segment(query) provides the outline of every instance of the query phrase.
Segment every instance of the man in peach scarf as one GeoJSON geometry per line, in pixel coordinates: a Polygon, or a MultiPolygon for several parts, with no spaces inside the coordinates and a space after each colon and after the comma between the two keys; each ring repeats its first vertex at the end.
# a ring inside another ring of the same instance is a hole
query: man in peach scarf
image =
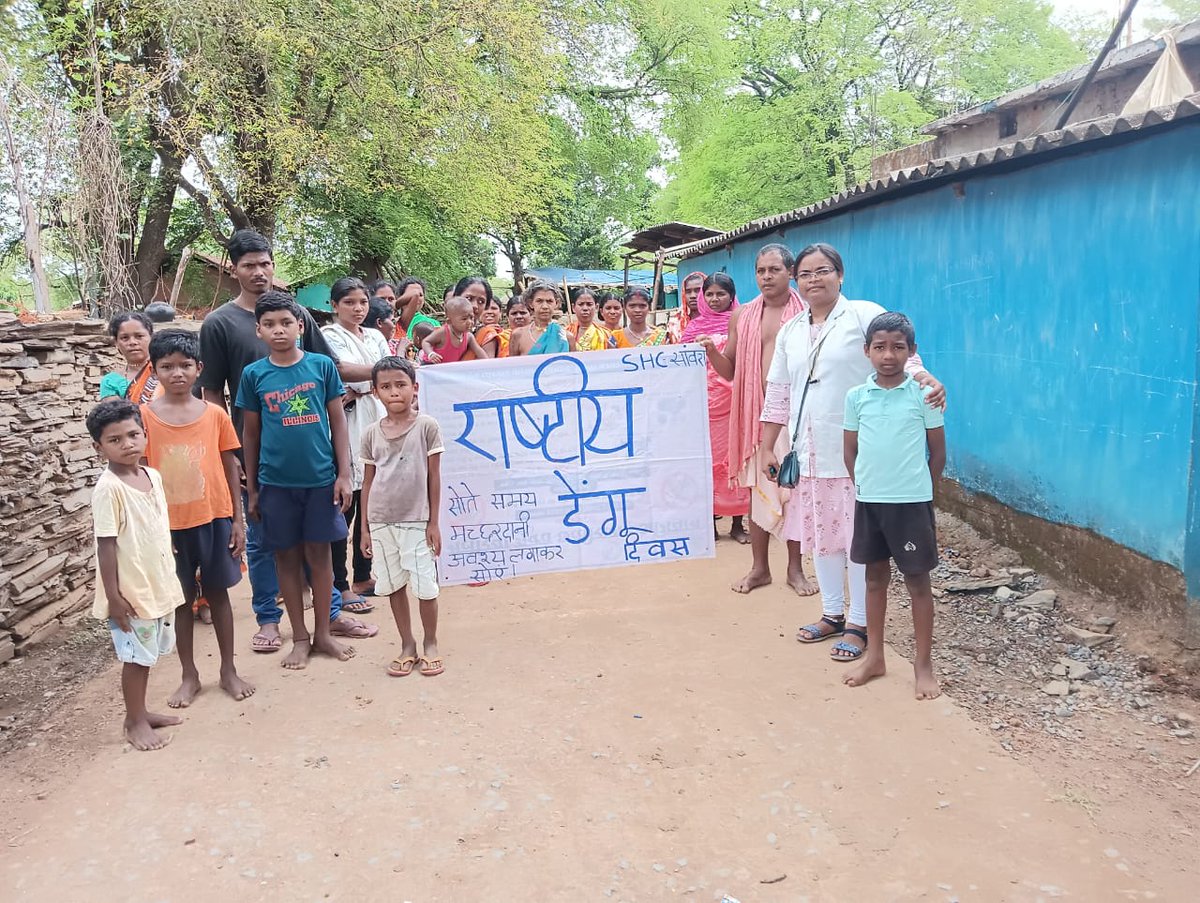
{"type": "MultiPolygon", "coordinates": [[[[730,418],[728,470],[742,486],[751,490],[750,532],[753,563],[749,573],[731,586],[735,592],[746,593],[772,582],[768,558],[770,535],[777,534],[782,524],[784,503],[780,488],[763,474],[760,464],[761,422],[766,378],[774,352],[776,337],[782,325],[804,311],[804,303],[789,282],[795,257],[783,244],[768,244],[759,251],[755,263],[755,276],[761,295],[734,311],[723,351],[707,336],[699,337],[715,370],[734,385],[730,418]]],[[[804,575],[799,543],[788,543],[788,583],[799,595],[810,595],[817,591],[804,575]]],[[[791,435],[782,430],[775,450],[779,461],[785,456],[791,435]]]]}

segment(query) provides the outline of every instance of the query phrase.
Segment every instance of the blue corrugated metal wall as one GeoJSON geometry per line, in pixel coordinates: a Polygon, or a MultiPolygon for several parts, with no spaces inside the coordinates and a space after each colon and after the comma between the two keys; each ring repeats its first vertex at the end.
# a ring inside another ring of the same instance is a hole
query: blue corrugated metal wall
{"type": "Polygon", "coordinates": [[[1014,508],[1057,522],[1085,527],[1155,559],[1183,569],[1193,449],[1193,406],[1197,377],[1197,323],[1200,306],[1200,127],[1191,124],[1116,147],[1060,159],[1013,172],[969,179],[960,198],[949,185],[785,230],[783,236],[760,236],[680,264],[682,269],[730,272],[744,301],[757,294],[753,274],[754,252],[764,243],[781,240],[795,250],[818,239],[835,245],[846,259],[846,296],[870,299],[913,316],[923,358],[948,388],[949,473],[966,487],[991,494],[1014,508]]]}

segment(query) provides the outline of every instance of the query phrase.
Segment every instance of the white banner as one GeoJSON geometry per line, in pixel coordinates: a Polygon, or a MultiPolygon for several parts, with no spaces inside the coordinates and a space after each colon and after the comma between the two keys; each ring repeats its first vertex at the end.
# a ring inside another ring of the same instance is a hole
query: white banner
{"type": "Polygon", "coordinates": [[[539,573],[714,557],[711,450],[709,442],[705,353],[698,344],[670,347],[511,358],[425,366],[419,369],[420,410],[439,421],[447,449],[442,460],[442,552],[438,560],[439,582],[448,585],[496,580],[539,573]]]}

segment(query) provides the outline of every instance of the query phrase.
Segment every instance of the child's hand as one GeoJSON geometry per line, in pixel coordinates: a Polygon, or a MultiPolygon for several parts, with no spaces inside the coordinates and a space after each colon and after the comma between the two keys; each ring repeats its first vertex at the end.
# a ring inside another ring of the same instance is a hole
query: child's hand
{"type": "Polygon", "coordinates": [[[351,480],[347,477],[338,477],[335,481],[333,489],[333,496],[334,504],[339,507],[343,514],[349,508],[353,501],[353,492],[351,486],[351,480]]]}
{"type": "Polygon", "coordinates": [[[360,543],[360,548],[362,553],[365,558],[370,559],[373,557],[373,550],[371,534],[368,529],[363,529],[361,534],[360,543]]]}
{"type": "Polygon", "coordinates": [[[431,364],[436,364],[441,363],[443,359],[438,352],[430,350],[424,350],[425,362],[431,364]]]}
{"type": "Polygon", "coordinates": [[[108,600],[108,617],[115,622],[120,629],[125,632],[131,631],[131,619],[137,616],[131,605],[122,595],[118,594],[108,600]]]}
{"type": "Polygon", "coordinates": [[[426,529],[426,541],[435,557],[439,556],[441,551],[441,538],[440,529],[437,524],[429,523],[426,529]]]}
{"type": "Polygon", "coordinates": [[[245,544],[246,528],[244,523],[239,518],[233,523],[229,545],[231,557],[236,560],[240,560],[245,552],[245,544]]]}
{"type": "Polygon", "coordinates": [[[259,506],[259,494],[257,490],[251,490],[247,489],[247,504],[246,508],[247,516],[257,521],[261,521],[261,514],[259,506]]]}

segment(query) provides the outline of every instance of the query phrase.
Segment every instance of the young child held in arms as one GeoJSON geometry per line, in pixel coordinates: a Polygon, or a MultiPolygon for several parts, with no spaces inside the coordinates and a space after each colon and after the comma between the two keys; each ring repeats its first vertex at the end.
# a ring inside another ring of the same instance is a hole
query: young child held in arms
{"type": "Polygon", "coordinates": [[[240,563],[245,547],[245,527],[241,507],[240,468],[234,451],[241,447],[229,415],[224,409],[195,397],[191,392],[202,370],[198,335],[175,329],[154,334],[149,345],[149,358],[164,394],[142,408],[147,437],[145,459],[161,476],[167,502],[176,571],[186,601],[174,613],[177,645],[182,671],[182,683],[167,702],[171,708],[188,707],[202,688],[193,653],[193,608],[197,572],[210,609],[220,655],[220,686],[237,701],[252,695],[255,688],[237,675],[233,647],[234,626],[228,590],[241,581],[240,563]]]}
{"type": "Polygon", "coordinates": [[[932,699],[941,694],[931,660],[934,609],[929,575],[938,557],[932,483],[942,474],[946,453],[942,411],[925,403],[924,391],[903,369],[917,347],[913,325],[904,314],[888,312],[875,317],[866,330],[865,352],[875,370],[866,383],[849,390],[844,405],[844,454],[846,466],[856,485],[855,515],[850,560],[866,565],[868,642],[862,661],[843,678],[848,685],[857,687],[885,674],[884,629],[892,559],[903,576],[911,599],[916,651],[914,666],[916,699],[932,699]]]}
{"type": "Polygon", "coordinates": [[[160,656],[169,654],[175,643],[174,616],[184,601],[174,564],[166,500],[159,473],[141,465],[147,440],[137,406],[121,398],[102,402],[87,415],[86,426],[97,450],[108,462],[94,489],[92,503],[97,552],[97,580],[93,616],[108,621],[118,659],[123,663],[121,682],[126,712],[123,735],[138,750],[161,749],[168,741],[156,729],[181,723],[181,718],[146,711],[146,694],[149,672],[160,656]]]}
{"type": "Polygon", "coordinates": [[[444,664],[437,647],[438,587],[435,560],[442,547],[439,526],[440,490],[440,455],[445,451],[438,422],[415,409],[416,371],[409,361],[389,356],[373,365],[372,390],[386,408],[387,414],[363,433],[361,455],[365,469],[361,500],[362,533],[361,540],[364,555],[373,560],[377,595],[388,595],[402,641],[402,650],[387,671],[394,677],[408,676],[419,662],[421,675],[432,676],[442,673],[444,664]],[[423,655],[417,656],[406,587],[418,598],[423,631],[423,655]]]}
{"type": "Polygon", "coordinates": [[[286,669],[304,669],[313,650],[346,661],[355,651],[334,640],[330,626],[333,577],[330,543],[348,536],[343,513],[352,500],[347,424],[340,398],[345,392],[333,360],[325,355],[302,351],[298,344],[303,327],[300,308],[290,294],[271,290],[258,298],[255,308],[258,335],[269,347],[269,355],[244,368],[235,404],[243,410],[243,436],[249,516],[261,521],[263,542],[274,553],[278,580],[293,633],[293,647],[282,663],[286,669]],[[308,563],[316,622],[312,637],[305,624],[302,592],[308,563]]]}
{"type": "Polygon", "coordinates": [[[421,344],[424,363],[433,364],[455,362],[463,360],[468,351],[474,356],[465,359],[482,359],[490,357],[480,346],[471,332],[474,321],[473,305],[467,298],[453,297],[445,304],[446,323],[436,328],[421,344]]]}

